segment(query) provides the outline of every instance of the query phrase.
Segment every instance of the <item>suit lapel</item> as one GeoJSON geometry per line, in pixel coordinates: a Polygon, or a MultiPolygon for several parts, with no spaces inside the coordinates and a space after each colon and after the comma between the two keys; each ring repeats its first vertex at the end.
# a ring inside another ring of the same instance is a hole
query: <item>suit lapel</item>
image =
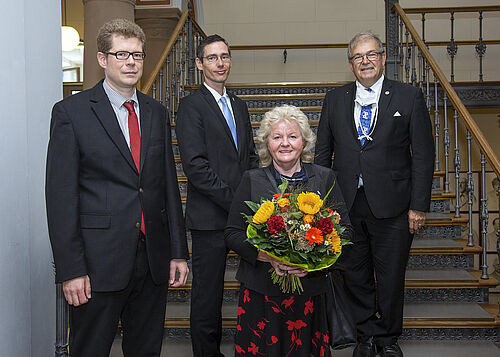
{"type": "Polygon", "coordinates": [[[377,121],[372,135],[373,137],[377,134],[377,129],[384,126],[384,118],[386,117],[387,109],[392,98],[393,93],[392,88],[392,82],[385,78],[381,89],[378,106],[378,111],[377,115],[378,115],[377,121]]]}
{"type": "MultiPolygon", "coordinates": [[[[233,111],[234,120],[235,120],[236,129],[238,145],[238,151],[241,156],[242,153],[241,147],[246,140],[246,123],[247,117],[244,115],[246,111],[242,110],[236,101],[234,95],[228,94],[231,99],[231,104],[233,111]]],[[[231,137],[232,139],[232,134],[231,137]]]]}
{"type": "Polygon", "coordinates": [[[117,147],[124,158],[135,172],[137,172],[130,150],[119,126],[116,115],[102,86],[102,80],[91,90],[93,91],[90,97],[90,105],[91,107],[112,141],[117,147]]]}
{"type": "Polygon", "coordinates": [[[354,120],[354,100],[356,93],[356,86],[354,81],[350,86],[346,87],[346,91],[344,97],[345,103],[344,108],[346,108],[345,118],[348,122],[348,127],[350,127],[354,139],[360,146],[360,140],[359,142],[356,124],[354,120]]]}
{"type": "MultiPolygon", "coordinates": [[[[229,138],[233,144],[234,151],[236,148],[232,135],[226,120],[219,106],[211,92],[206,88],[204,84],[200,85],[200,90],[203,95],[203,98],[206,100],[214,114],[216,119],[219,123],[224,129],[229,138]]],[[[236,117],[236,112],[233,106],[233,112],[236,117]]],[[[235,102],[232,101],[231,105],[235,102]]],[[[238,128],[237,124],[236,127],[238,128]]],[[[235,123],[236,119],[235,117],[235,123]]],[[[237,134],[238,130],[237,128],[237,134]]]]}
{"type": "Polygon", "coordinates": [[[140,112],[141,132],[141,154],[140,165],[141,173],[144,163],[145,159],[149,146],[150,138],[151,134],[152,118],[152,113],[151,104],[149,98],[138,91],[137,90],[137,95],[139,103],[140,112]]]}

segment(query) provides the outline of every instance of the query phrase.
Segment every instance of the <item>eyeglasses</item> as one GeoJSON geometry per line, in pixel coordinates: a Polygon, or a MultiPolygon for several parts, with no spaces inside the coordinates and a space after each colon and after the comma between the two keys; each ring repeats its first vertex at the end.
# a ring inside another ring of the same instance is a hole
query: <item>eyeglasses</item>
{"type": "Polygon", "coordinates": [[[370,61],[374,61],[378,59],[382,52],[370,52],[366,54],[359,54],[352,57],[351,56],[351,61],[355,63],[361,63],[363,60],[365,56],[370,61]]]}
{"type": "Polygon", "coordinates": [[[210,63],[215,63],[219,58],[224,62],[228,62],[231,60],[231,56],[228,54],[222,54],[221,56],[215,55],[211,55],[203,57],[205,59],[210,63]]]}
{"type": "Polygon", "coordinates": [[[134,52],[122,51],[118,51],[116,52],[106,52],[106,54],[115,56],[118,60],[127,60],[132,54],[132,58],[137,61],[144,60],[145,56],[146,56],[145,52],[134,52]]]}

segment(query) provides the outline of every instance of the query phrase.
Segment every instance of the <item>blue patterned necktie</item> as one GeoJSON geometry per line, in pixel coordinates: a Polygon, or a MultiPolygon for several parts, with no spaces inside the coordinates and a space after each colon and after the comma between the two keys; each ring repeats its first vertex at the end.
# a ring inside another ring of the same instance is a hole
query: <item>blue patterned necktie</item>
{"type": "Polygon", "coordinates": [[[223,114],[225,118],[230,130],[235,144],[237,150],[238,148],[236,130],[234,119],[226,101],[225,97],[221,97],[220,100],[222,107],[223,114]]]}
{"type": "MultiPolygon", "coordinates": [[[[366,135],[368,135],[370,130],[371,124],[372,110],[372,104],[369,105],[361,106],[360,119],[360,124],[358,127],[358,135],[362,138],[360,139],[361,145],[362,146],[363,146],[366,140],[365,134],[366,135]]],[[[370,92],[372,91],[369,87],[366,91],[370,92]]]]}

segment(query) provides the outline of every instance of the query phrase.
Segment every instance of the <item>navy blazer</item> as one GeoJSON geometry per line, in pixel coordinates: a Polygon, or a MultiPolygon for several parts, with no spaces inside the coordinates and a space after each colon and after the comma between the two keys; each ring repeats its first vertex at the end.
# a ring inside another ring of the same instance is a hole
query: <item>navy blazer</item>
{"type": "Polygon", "coordinates": [[[145,214],[146,247],[152,276],[156,284],[169,281],[169,261],[173,258],[189,258],[176,172],[171,143],[170,125],[165,108],[149,96],[137,92],[140,111],[141,144],[140,175],[133,161],[132,156],[101,81],[95,87],[67,98],[55,104],[53,109],[47,158],[46,183],[46,201],[49,231],[55,264],[57,283],[89,274],[93,291],[116,291],[125,288],[132,275],[138,241],[141,212],[145,214]]]}
{"type": "Polygon", "coordinates": [[[373,214],[378,218],[386,218],[398,216],[408,209],[428,211],[430,204],[434,156],[434,148],[430,118],[421,89],[400,82],[384,79],[379,101],[378,119],[372,135],[373,141],[368,140],[361,146],[354,121],[354,101],[356,90],[356,83],[351,83],[328,92],[325,98],[319,123],[315,153],[315,163],[332,168],[336,172],[348,209],[352,206],[356,195],[360,172],[362,175],[366,197],[373,214]]]}
{"type": "Polygon", "coordinates": [[[210,91],[202,84],[199,90],[181,100],[176,117],[176,131],[183,168],[188,180],[186,212],[186,224],[188,228],[200,230],[220,230],[225,228],[228,213],[234,193],[240,182],[243,172],[248,169],[258,167],[258,163],[248,111],[246,104],[236,96],[228,93],[230,98],[236,126],[238,145],[237,149],[224,116],[210,91]]]}

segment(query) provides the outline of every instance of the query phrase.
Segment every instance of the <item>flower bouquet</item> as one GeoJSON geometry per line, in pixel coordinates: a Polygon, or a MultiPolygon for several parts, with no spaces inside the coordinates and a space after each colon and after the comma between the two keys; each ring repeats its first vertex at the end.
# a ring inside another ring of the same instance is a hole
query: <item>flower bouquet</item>
{"type": "MultiPolygon", "coordinates": [[[[260,203],[244,201],[254,213],[254,216],[244,215],[248,224],[247,229],[247,241],[264,252],[286,264],[298,266],[307,271],[311,272],[324,269],[333,265],[341,254],[342,246],[352,242],[340,238],[345,228],[340,225],[340,214],[328,207],[324,207],[324,203],[333,188],[333,186],[322,200],[316,192],[285,192],[288,187],[288,181],[282,179],[282,183],[279,187],[281,193],[275,194],[272,200],[261,199],[260,203]]],[[[270,271],[274,284],[278,283],[283,293],[296,292],[301,293],[303,289],[300,278],[295,275],[289,275],[279,276],[272,267],[270,271]]]]}

